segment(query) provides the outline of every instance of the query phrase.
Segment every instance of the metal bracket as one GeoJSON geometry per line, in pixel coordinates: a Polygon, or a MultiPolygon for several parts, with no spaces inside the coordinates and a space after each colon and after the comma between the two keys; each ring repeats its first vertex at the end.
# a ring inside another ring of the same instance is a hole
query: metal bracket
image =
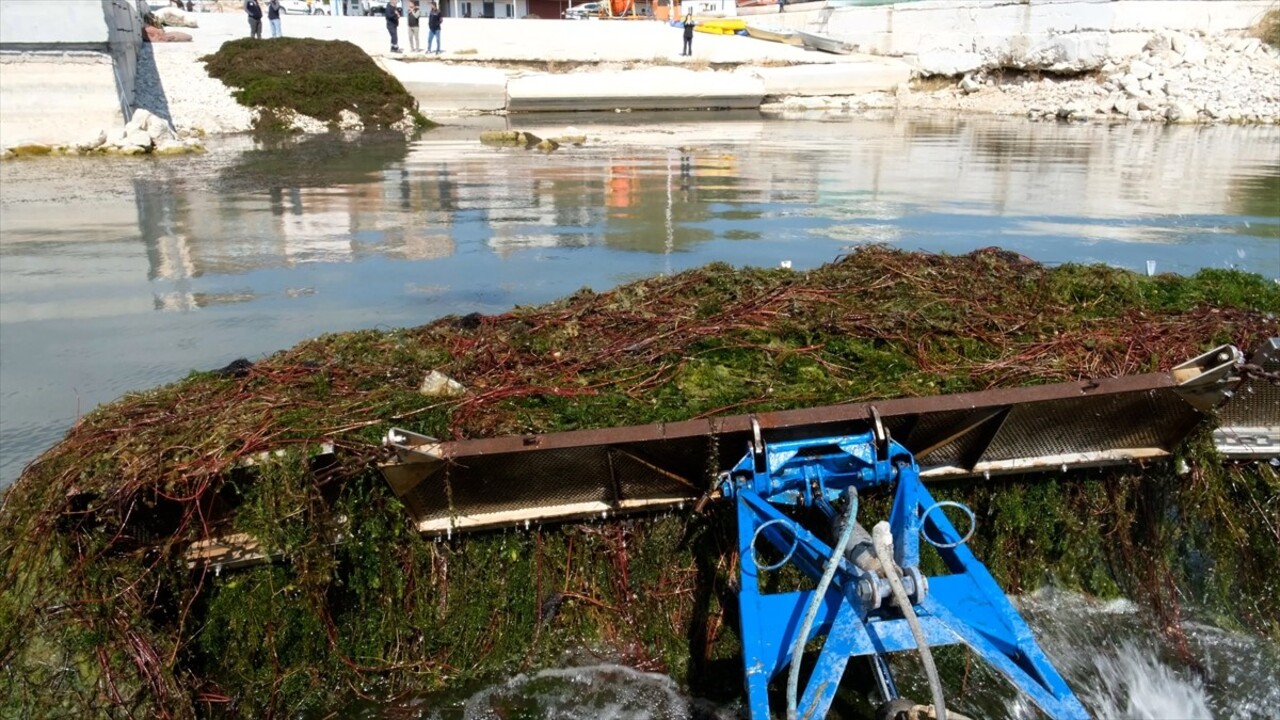
{"type": "Polygon", "coordinates": [[[1237,369],[1243,361],[1243,355],[1237,347],[1228,344],[1220,346],[1172,368],[1170,372],[1175,382],[1179,395],[1196,409],[1206,413],[1210,412],[1227,398],[1240,379],[1237,369]]]}

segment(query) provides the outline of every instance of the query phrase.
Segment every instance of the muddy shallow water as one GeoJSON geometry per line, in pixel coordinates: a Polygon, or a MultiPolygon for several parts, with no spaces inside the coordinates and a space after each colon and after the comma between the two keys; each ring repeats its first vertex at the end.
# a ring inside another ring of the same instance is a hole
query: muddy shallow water
{"type": "Polygon", "coordinates": [[[1280,128],[1071,125],[944,117],[763,119],[758,114],[530,117],[511,124],[547,136],[582,130],[590,142],[550,154],[483,147],[477,133],[508,121],[484,117],[434,131],[407,145],[402,138],[319,138],[267,147],[243,138],[213,140],[206,156],[146,159],[51,159],[0,165],[0,487],[7,484],[82,413],[103,402],[242,357],[253,359],[320,333],[420,324],[449,313],[490,312],[551,300],[585,286],[600,290],[637,278],[722,261],[737,265],[814,267],[863,242],[956,253],[996,244],[1046,263],[1100,262],[1142,271],[1192,273],[1202,268],[1239,268],[1280,279],[1280,128]]]}

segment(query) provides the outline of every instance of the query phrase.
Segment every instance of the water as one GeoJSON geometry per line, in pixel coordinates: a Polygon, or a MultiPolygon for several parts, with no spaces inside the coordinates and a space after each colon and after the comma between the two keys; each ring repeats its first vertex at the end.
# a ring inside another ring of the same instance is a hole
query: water
{"type": "MultiPolygon", "coordinates": [[[[1146,273],[1236,267],[1280,279],[1280,128],[1057,125],[1010,120],[933,118],[764,120],[755,115],[717,115],[718,122],[667,114],[656,116],[533,118],[521,128],[554,135],[570,124],[608,141],[547,154],[480,147],[475,134],[500,118],[437,131],[406,147],[404,140],[319,138],[286,148],[258,147],[245,138],[214,142],[204,157],[152,159],[60,159],[0,166],[0,488],[92,406],[243,357],[256,358],[320,333],[421,324],[446,314],[492,313],[558,298],[584,286],[602,290],[636,278],[679,271],[713,261],[806,269],[868,242],[957,253],[997,244],[1047,263],[1102,262],[1146,273]]],[[[1205,672],[1193,673],[1170,658],[1129,605],[1037,604],[1033,597],[1024,606],[1050,654],[1101,717],[1264,717],[1279,706],[1276,650],[1254,639],[1195,624],[1186,630],[1205,672]]],[[[708,707],[680,695],[670,678],[598,663],[520,675],[463,698],[446,711],[423,704],[400,707],[406,717],[662,718],[731,716],[736,709],[708,707]]],[[[1003,705],[986,716],[1029,717],[1016,698],[1002,696],[1003,705]]]]}

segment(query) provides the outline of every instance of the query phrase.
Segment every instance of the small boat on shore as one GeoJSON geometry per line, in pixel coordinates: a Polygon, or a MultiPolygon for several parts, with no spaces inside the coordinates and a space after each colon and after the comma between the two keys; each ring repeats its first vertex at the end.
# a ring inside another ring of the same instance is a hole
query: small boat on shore
{"type": "Polygon", "coordinates": [[[697,22],[695,31],[712,34],[733,35],[747,27],[745,20],[738,18],[723,18],[697,22]]]}
{"type": "Polygon", "coordinates": [[[769,41],[798,46],[803,45],[803,41],[797,32],[791,29],[777,26],[753,25],[749,24],[745,28],[749,37],[769,41]]]}
{"type": "Polygon", "coordinates": [[[798,30],[794,31],[801,39],[806,48],[837,54],[848,55],[855,51],[854,45],[832,37],[798,30]]]}

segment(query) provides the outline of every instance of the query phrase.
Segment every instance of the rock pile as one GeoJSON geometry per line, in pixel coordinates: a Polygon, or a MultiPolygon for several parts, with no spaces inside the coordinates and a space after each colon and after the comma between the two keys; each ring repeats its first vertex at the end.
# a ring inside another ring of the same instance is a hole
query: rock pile
{"type": "Polygon", "coordinates": [[[196,137],[181,138],[175,134],[168,121],[142,108],[136,110],[131,120],[122,127],[109,130],[101,130],[95,135],[79,143],[71,145],[26,144],[4,149],[0,154],[0,159],[61,155],[123,155],[128,156],[149,154],[160,155],[174,155],[203,152],[205,148],[202,142],[196,137]]]}
{"type": "Polygon", "coordinates": [[[204,146],[195,138],[180,139],[175,135],[168,121],[144,109],[136,109],[131,120],[122,128],[101,131],[95,136],[76,146],[76,150],[82,154],[101,152],[109,154],[136,155],[150,153],[162,155],[179,154],[202,151],[204,146]]]}
{"type": "Polygon", "coordinates": [[[1144,46],[1131,43],[1137,50],[1131,54],[1107,58],[1096,70],[1067,75],[1040,75],[1023,71],[987,70],[966,74],[954,84],[939,88],[925,80],[910,88],[900,88],[896,94],[874,93],[835,105],[851,109],[942,110],[1028,116],[1033,119],[1075,121],[1140,121],[1174,123],[1209,123],[1222,122],[1272,124],[1280,123],[1280,51],[1255,38],[1223,35],[1216,36],[1164,31],[1148,34],[1144,46]]]}
{"type": "Polygon", "coordinates": [[[1155,34],[1139,54],[1121,62],[1107,62],[1100,71],[1100,81],[1083,93],[1054,106],[1043,106],[1031,115],[1062,119],[1108,119],[1118,116],[1131,120],[1183,123],[1224,121],[1273,124],[1280,121],[1280,50],[1268,46],[1255,38],[1203,38],[1174,32],[1155,34]]]}
{"type": "Polygon", "coordinates": [[[793,116],[815,111],[857,112],[910,110],[1022,115],[1035,119],[1071,121],[1142,121],[1172,123],[1239,123],[1280,124],[1280,51],[1252,37],[1210,36],[1167,31],[1149,34],[1144,46],[1129,42],[1137,51],[1126,56],[1109,58],[1094,70],[1070,74],[1041,75],[1020,70],[996,69],[965,73],[957,82],[938,87],[936,80],[924,79],[889,92],[881,91],[854,96],[789,97],[762,107],[765,112],[793,116]]]}

